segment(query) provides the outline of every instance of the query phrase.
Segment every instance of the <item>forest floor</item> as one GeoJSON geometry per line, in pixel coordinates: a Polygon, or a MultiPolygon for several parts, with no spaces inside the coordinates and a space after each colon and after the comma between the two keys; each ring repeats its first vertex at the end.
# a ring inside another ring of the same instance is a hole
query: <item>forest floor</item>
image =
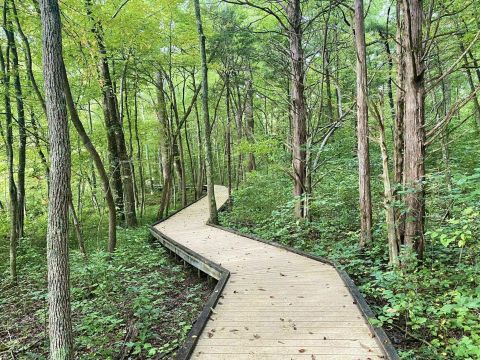
{"type": "MultiPolygon", "coordinates": [[[[179,264],[158,244],[152,242],[146,225],[132,230],[118,229],[118,249],[110,261],[107,252],[95,250],[85,260],[77,250],[71,251],[71,293],[73,326],[75,341],[76,359],[126,359],[132,356],[137,359],[169,359],[183,341],[214,287],[203,278],[199,279],[194,271],[179,264]]],[[[19,283],[15,288],[9,285],[7,268],[0,268],[0,359],[46,359],[48,353],[46,260],[44,252],[40,252],[25,240],[19,249],[19,283]]],[[[1,261],[5,266],[9,261],[1,261]]],[[[90,241],[86,235],[87,245],[90,241]]]]}

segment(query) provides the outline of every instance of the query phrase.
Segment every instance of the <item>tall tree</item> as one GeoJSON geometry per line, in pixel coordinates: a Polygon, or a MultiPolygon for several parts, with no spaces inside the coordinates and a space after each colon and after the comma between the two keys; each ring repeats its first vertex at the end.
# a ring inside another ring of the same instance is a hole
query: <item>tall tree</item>
{"type": "Polygon", "coordinates": [[[305,146],[307,138],[307,114],[305,97],[304,92],[304,52],[302,44],[303,31],[301,1],[299,0],[289,0],[286,9],[288,27],[286,30],[288,35],[290,51],[291,74],[291,78],[290,82],[291,86],[290,94],[291,98],[291,113],[293,128],[292,149],[292,153],[294,184],[294,196],[299,198],[295,206],[295,214],[299,219],[307,216],[304,197],[306,189],[307,174],[306,167],[306,160],[307,156],[305,146]]]}
{"type": "Polygon", "coordinates": [[[100,55],[100,72],[104,105],[104,111],[105,121],[108,133],[109,149],[111,160],[111,167],[115,185],[117,201],[117,206],[124,212],[125,222],[127,226],[136,226],[137,222],[135,204],[135,198],[132,168],[129,163],[133,160],[128,156],[123,127],[120,118],[117,99],[112,79],[102,23],[94,19],[91,4],[91,0],[86,0],[87,14],[93,23],[92,31],[96,41],[100,55]]]}
{"type": "Polygon", "coordinates": [[[67,106],[70,113],[71,120],[83,144],[89,153],[93,161],[102,182],[104,192],[108,210],[109,220],[108,244],[107,248],[109,252],[113,252],[116,247],[116,223],[117,225],[116,216],[116,209],[112,189],[110,185],[109,178],[99,154],[92,142],[83,125],[78,114],[73,98],[65,67],[62,63],[63,69],[64,82],[65,90],[65,94],[67,106]]]}
{"type": "Polygon", "coordinates": [[[13,133],[13,123],[11,106],[10,93],[9,56],[8,48],[7,48],[5,58],[3,54],[3,47],[0,50],[0,60],[2,75],[2,79],[4,95],[4,101],[6,125],[6,130],[5,139],[7,160],[8,184],[10,203],[10,238],[9,247],[10,275],[13,283],[17,283],[17,249],[19,237],[18,228],[18,208],[17,187],[15,182],[14,169],[13,133]]]}
{"type": "Polygon", "coordinates": [[[425,169],[424,161],[425,151],[425,134],[424,101],[425,92],[424,83],[425,63],[422,36],[422,30],[424,15],[421,0],[402,0],[403,7],[404,31],[402,42],[405,53],[405,78],[404,82],[405,100],[404,129],[405,133],[404,152],[404,167],[403,176],[404,185],[407,189],[405,197],[406,215],[404,240],[406,245],[414,248],[419,257],[423,257],[424,245],[424,220],[425,214],[424,183],[425,169]]]}
{"type": "Polygon", "coordinates": [[[368,100],[367,77],[365,30],[364,21],[363,0],[355,0],[354,7],[354,28],[356,55],[356,95],[357,117],[357,139],[358,147],[357,151],[359,174],[359,193],[361,228],[360,239],[360,245],[362,246],[371,241],[372,233],[372,208],[370,182],[369,140],[368,117],[368,100]]]}
{"type": "Polygon", "coordinates": [[[64,89],[62,42],[60,13],[57,0],[40,0],[43,35],[42,39],[44,84],[50,147],[50,165],[47,246],[48,280],[49,320],[50,356],[51,360],[68,360],[74,358],[70,298],[68,235],[68,220],[70,197],[71,164],[69,131],[64,89]]]}
{"type": "Polygon", "coordinates": [[[9,53],[10,51],[12,65],[11,69],[14,79],[13,83],[14,87],[17,113],[17,120],[19,132],[18,163],[17,180],[17,193],[18,217],[17,226],[19,239],[24,236],[25,199],[25,179],[26,157],[26,139],[25,116],[24,104],[22,87],[20,75],[19,59],[15,37],[13,23],[9,17],[11,14],[11,5],[9,0],[4,1],[3,16],[3,27],[7,38],[9,53]]]}
{"type": "MultiPolygon", "coordinates": [[[[254,96],[254,91],[252,83],[252,79],[249,78],[246,82],[245,116],[245,127],[247,139],[251,146],[254,142],[254,113],[253,111],[254,101],[253,94],[254,96]]],[[[247,170],[252,171],[256,169],[255,155],[251,149],[248,155],[248,163],[247,170]]]]}
{"type": "Polygon", "coordinates": [[[209,205],[210,222],[217,224],[218,222],[218,216],[214,190],[213,175],[213,163],[211,137],[211,127],[209,115],[208,98],[208,71],[206,54],[205,37],[203,30],[199,0],[194,0],[195,13],[199,38],[202,73],[202,103],[204,123],[205,132],[204,136],[205,154],[205,166],[207,185],[207,194],[209,205]]]}
{"type": "Polygon", "coordinates": [[[157,107],[157,116],[159,123],[159,148],[163,179],[162,194],[158,216],[159,219],[163,218],[166,209],[169,203],[171,194],[173,181],[172,176],[172,167],[173,157],[171,153],[171,138],[169,130],[169,122],[164,91],[164,77],[162,71],[158,71],[156,75],[157,107]]]}

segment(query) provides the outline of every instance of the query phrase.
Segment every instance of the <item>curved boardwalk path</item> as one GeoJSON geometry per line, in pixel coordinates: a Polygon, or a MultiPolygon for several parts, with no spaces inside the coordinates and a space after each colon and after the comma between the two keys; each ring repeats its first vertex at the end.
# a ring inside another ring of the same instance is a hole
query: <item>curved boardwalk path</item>
{"type": "MultiPolygon", "coordinates": [[[[177,242],[229,270],[231,275],[215,308],[195,346],[191,359],[213,360],[234,359],[282,360],[297,359],[307,360],[322,359],[375,359],[386,358],[345,284],[334,267],[297,254],[207,225],[208,215],[208,199],[204,198],[154,227],[177,242]]],[[[222,205],[228,198],[227,188],[220,186],[215,186],[217,205],[222,205]]]]}

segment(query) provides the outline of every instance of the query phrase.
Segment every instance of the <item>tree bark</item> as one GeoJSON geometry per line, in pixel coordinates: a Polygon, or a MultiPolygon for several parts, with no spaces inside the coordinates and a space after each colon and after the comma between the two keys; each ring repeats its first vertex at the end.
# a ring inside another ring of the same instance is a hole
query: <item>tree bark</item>
{"type": "Polygon", "coordinates": [[[117,222],[116,215],[116,209],[115,202],[107,173],[100,156],[87,133],[79,117],[73,98],[64,63],[62,63],[62,73],[64,81],[64,86],[66,102],[70,113],[71,120],[83,144],[89,153],[94,163],[102,183],[109,214],[109,230],[108,245],[107,247],[109,252],[113,252],[116,247],[116,226],[117,222]]]}
{"type": "MultiPolygon", "coordinates": [[[[473,93],[475,90],[475,85],[473,79],[473,77],[470,70],[467,56],[466,53],[463,57],[463,61],[465,66],[465,74],[467,78],[470,89],[473,93]]],[[[477,134],[480,133],[480,103],[477,96],[474,96],[473,99],[475,110],[475,122],[477,133],[477,134]]],[[[462,42],[463,41],[459,40],[459,47],[462,54],[465,53],[465,47],[462,42]]]]}
{"type": "Polygon", "coordinates": [[[232,164],[231,133],[231,120],[230,97],[230,73],[227,71],[225,75],[226,99],[226,112],[227,116],[226,137],[226,144],[227,166],[227,181],[229,196],[231,195],[232,185],[232,164]]]}
{"type": "Polygon", "coordinates": [[[156,75],[157,101],[157,117],[159,121],[159,143],[160,156],[162,167],[163,183],[162,190],[162,194],[160,206],[157,216],[159,219],[163,218],[166,209],[170,200],[172,177],[172,165],[171,146],[169,128],[169,122],[166,105],[163,81],[164,81],[164,77],[161,71],[158,71],[156,75]]]}
{"type": "Polygon", "coordinates": [[[68,239],[68,214],[71,195],[70,186],[71,170],[70,145],[67,113],[64,90],[64,77],[60,13],[57,0],[40,0],[43,33],[42,42],[43,46],[44,84],[49,134],[51,170],[50,174],[48,216],[47,245],[49,314],[50,359],[55,360],[68,360],[74,358],[70,300],[68,239]]]}
{"type": "Polygon", "coordinates": [[[205,37],[202,24],[199,0],[194,0],[196,19],[200,45],[200,50],[202,69],[202,102],[204,122],[205,134],[204,142],[205,146],[205,165],[207,185],[207,194],[209,206],[209,214],[210,216],[209,221],[214,224],[218,224],[218,218],[213,179],[213,159],[212,155],[211,132],[208,103],[208,73],[206,53],[205,42],[205,37]]]}
{"type": "Polygon", "coordinates": [[[114,180],[116,192],[116,199],[117,207],[123,211],[125,222],[128,227],[137,225],[134,188],[133,183],[133,177],[130,164],[131,160],[128,156],[126,148],[125,138],[120,118],[115,90],[110,71],[109,63],[107,55],[107,51],[104,40],[103,29],[101,23],[93,18],[91,7],[91,0],[86,0],[87,14],[94,24],[92,30],[95,37],[100,54],[100,69],[104,102],[104,109],[105,119],[108,135],[108,144],[112,173],[114,180]]]}
{"type": "Polygon", "coordinates": [[[355,0],[355,19],[354,23],[355,43],[357,60],[356,65],[356,79],[357,92],[356,96],[357,112],[357,135],[358,147],[357,151],[359,172],[359,194],[361,226],[360,241],[360,246],[363,247],[372,240],[372,210],[370,180],[369,140],[368,117],[368,100],[367,77],[366,52],[363,4],[363,0],[355,0]]]}
{"type": "MultiPolygon", "coordinates": [[[[251,79],[246,80],[246,96],[245,109],[246,135],[250,146],[253,146],[254,140],[254,124],[253,101],[253,94],[254,92],[251,79]]],[[[247,171],[252,171],[256,170],[256,165],[255,156],[251,148],[248,154],[248,160],[247,171]]]]}
{"type": "Polygon", "coordinates": [[[399,244],[397,238],[396,225],[395,210],[393,206],[394,198],[391,186],[389,166],[389,159],[385,136],[385,130],[383,114],[378,109],[374,104],[373,110],[379,126],[379,137],[378,141],[380,148],[382,160],[382,176],[384,188],[384,207],[386,219],[389,259],[389,265],[399,265],[399,244]]]}
{"type": "Polygon", "coordinates": [[[17,228],[18,236],[20,239],[24,237],[25,200],[25,178],[26,156],[26,139],[25,116],[23,96],[21,81],[20,76],[19,61],[12,21],[8,17],[10,14],[9,1],[5,1],[3,12],[3,26],[7,39],[9,51],[11,55],[12,66],[12,70],[14,78],[14,85],[17,114],[17,120],[19,132],[18,160],[17,181],[17,195],[18,215],[17,228]]]}
{"type": "MultiPolygon", "coordinates": [[[[396,36],[397,73],[396,80],[397,85],[395,101],[394,139],[394,149],[393,153],[394,169],[394,193],[396,201],[401,202],[401,197],[398,193],[402,184],[403,180],[404,152],[404,127],[405,105],[405,51],[403,42],[405,27],[405,23],[403,18],[404,12],[402,0],[398,0],[396,6],[396,21],[397,25],[396,36]]],[[[395,213],[397,237],[398,241],[403,245],[404,235],[404,215],[399,208],[395,208],[395,213]]]]}
{"type": "Polygon", "coordinates": [[[291,113],[293,130],[292,149],[292,158],[294,185],[293,195],[298,198],[295,204],[295,209],[294,213],[297,218],[302,218],[306,215],[305,206],[306,186],[307,175],[306,168],[306,150],[307,128],[306,124],[307,120],[306,107],[304,92],[304,54],[302,44],[302,38],[303,34],[301,4],[301,0],[289,0],[286,9],[289,26],[288,33],[290,53],[291,79],[291,113]]]}
{"type": "Polygon", "coordinates": [[[425,145],[425,139],[424,98],[425,94],[424,83],[424,63],[422,39],[423,10],[421,0],[403,0],[405,30],[403,40],[405,55],[405,116],[404,120],[405,138],[404,169],[403,175],[404,187],[409,190],[405,196],[406,213],[405,226],[405,244],[415,250],[419,258],[423,258],[424,246],[424,220],[425,214],[424,183],[425,169],[424,165],[425,145]]]}
{"type": "Polygon", "coordinates": [[[14,161],[12,117],[10,94],[9,56],[8,48],[6,52],[6,57],[3,56],[3,47],[0,52],[0,61],[2,73],[2,79],[4,91],[5,118],[6,120],[6,132],[5,137],[7,160],[8,183],[10,203],[10,228],[9,251],[10,274],[13,285],[17,283],[17,248],[19,239],[18,228],[18,206],[17,187],[15,182],[14,169],[14,161]]]}

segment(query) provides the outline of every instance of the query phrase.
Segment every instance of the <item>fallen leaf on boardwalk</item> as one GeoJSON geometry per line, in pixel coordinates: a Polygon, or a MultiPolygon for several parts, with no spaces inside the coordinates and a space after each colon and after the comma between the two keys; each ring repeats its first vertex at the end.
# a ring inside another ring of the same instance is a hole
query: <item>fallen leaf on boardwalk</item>
{"type": "Polygon", "coordinates": [[[282,321],[284,321],[284,319],[282,318],[279,319],[282,321]]]}
{"type": "Polygon", "coordinates": [[[230,330],[230,332],[236,332],[240,330],[237,329],[234,329],[230,330]]]}
{"type": "Polygon", "coordinates": [[[303,349],[299,349],[298,352],[300,353],[304,353],[305,351],[305,349],[301,348],[303,349]]]}
{"type": "Polygon", "coordinates": [[[257,339],[261,338],[260,337],[260,335],[256,334],[254,334],[254,338],[257,339]]]}
{"type": "Polygon", "coordinates": [[[262,288],[258,288],[259,291],[266,291],[266,290],[262,288]]]}
{"type": "Polygon", "coordinates": [[[312,360],[316,360],[315,354],[314,356],[312,353],[311,358],[312,360]]]}
{"type": "Polygon", "coordinates": [[[208,332],[208,337],[211,338],[212,338],[214,334],[212,332],[208,332]]]}
{"type": "Polygon", "coordinates": [[[283,341],[278,340],[278,343],[285,344],[283,341]]]}
{"type": "Polygon", "coordinates": [[[282,273],[279,274],[282,276],[288,276],[282,273]]]}

